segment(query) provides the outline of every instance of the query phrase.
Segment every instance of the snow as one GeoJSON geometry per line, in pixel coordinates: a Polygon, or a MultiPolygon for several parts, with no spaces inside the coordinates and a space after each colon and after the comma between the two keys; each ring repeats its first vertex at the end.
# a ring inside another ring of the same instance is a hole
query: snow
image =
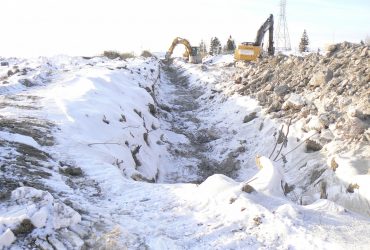
{"type": "Polygon", "coordinates": [[[36,148],[38,148],[41,146],[31,137],[18,134],[15,134],[3,131],[0,131],[0,138],[2,138],[6,140],[11,141],[22,143],[32,146],[36,148]]]}
{"type": "MultiPolygon", "coordinates": [[[[37,80],[36,86],[26,87],[20,84],[17,76],[1,87],[0,92],[7,95],[30,95],[39,97],[41,109],[28,111],[7,107],[2,109],[2,115],[13,117],[28,115],[53,122],[58,127],[52,132],[56,139],[55,146],[41,146],[34,138],[9,131],[0,131],[0,139],[26,144],[49,153],[58,163],[50,168],[53,176],[44,180],[45,190],[40,187],[19,187],[12,191],[10,198],[0,205],[0,246],[22,246],[23,237],[15,237],[12,231],[25,219],[29,219],[36,228],[29,234],[36,239],[35,244],[46,249],[80,249],[85,242],[88,247],[99,247],[111,249],[291,249],[365,249],[369,244],[369,219],[348,210],[354,207],[365,210],[364,202],[369,199],[367,175],[359,171],[361,163],[346,155],[336,157],[338,165],[354,165],[350,168],[338,168],[338,177],[360,185],[356,198],[335,196],[338,185],[329,186],[327,192],[332,201],[319,199],[317,189],[306,195],[307,205],[300,205],[284,195],[282,184],[293,179],[307,183],[304,173],[297,170],[305,162],[305,168],[314,168],[320,160],[310,159],[301,147],[287,157],[288,166],[267,157],[271,152],[273,132],[280,128],[280,124],[264,114],[257,101],[249,97],[231,94],[233,68],[225,67],[232,62],[232,54],[205,59],[205,65],[192,65],[175,60],[175,66],[180,68],[189,79],[188,93],[194,91],[200,108],[188,119],[192,111],[182,111],[186,118],[175,117],[177,107],[172,102],[182,94],[187,97],[169,77],[158,60],[138,58],[125,61],[96,58],[89,60],[65,57],[41,58],[28,61],[10,61],[10,65],[26,65],[33,69],[26,77],[37,80]],[[171,155],[171,150],[192,147],[192,138],[176,129],[182,126],[199,137],[198,131],[213,138],[207,144],[207,159],[216,164],[231,156],[240,167],[233,178],[217,173],[211,175],[199,184],[181,183],[171,178],[171,174],[181,173],[183,182],[191,182],[198,175],[183,166],[197,166],[200,160],[193,155],[183,157],[171,155]],[[81,168],[82,176],[69,176],[59,172],[71,166],[81,168]],[[149,104],[169,106],[169,112],[157,108],[156,114],[150,111],[149,104]],[[243,124],[244,117],[256,111],[257,118],[243,124]],[[256,191],[248,194],[241,190],[246,182],[256,191]],[[259,158],[259,170],[255,162],[256,155],[264,155],[259,158]]],[[[294,148],[298,143],[293,136],[301,137],[313,134],[302,132],[298,124],[293,124],[286,151],[294,148]]],[[[291,103],[303,105],[301,97],[291,95],[291,103]]],[[[319,119],[311,116],[313,130],[319,125],[319,119]]]]}
{"type": "Polygon", "coordinates": [[[203,64],[217,66],[222,66],[227,65],[231,63],[232,65],[234,62],[234,54],[229,54],[225,55],[209,56],[207,56],[202,60],[203,64]]]}

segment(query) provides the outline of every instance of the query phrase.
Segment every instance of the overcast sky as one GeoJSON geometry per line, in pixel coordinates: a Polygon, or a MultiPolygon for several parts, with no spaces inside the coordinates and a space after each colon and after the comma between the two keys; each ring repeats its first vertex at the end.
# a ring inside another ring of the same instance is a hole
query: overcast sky
{"type": "MultiPolygon", "coordinates": [[[[144,49],[155,51],[166,51],[176,36],[186,38],[194,45],[198,45],[202,38],[208,44],[211,37],[216,36],[224,43],[229,35],[233,36],[237,42],[253,41],[258,29],[271,13],[275,15],[275,29],[277,28],[279,7],[279,0],[181,0],[45,0],[0,0],[1,20],[0,56],[29,56],[63,54],[78,55],[91,55],[98,54],[104,50],[133,51],[137,53],[144,49]]],[[[292,47],[297,47],[304,29],[306,29],[311,43],[312,48],[322,47],[327,43],[346,41],[358,42],[370,34],[370,0],[287,0],[287,19],[292,47]]]]}

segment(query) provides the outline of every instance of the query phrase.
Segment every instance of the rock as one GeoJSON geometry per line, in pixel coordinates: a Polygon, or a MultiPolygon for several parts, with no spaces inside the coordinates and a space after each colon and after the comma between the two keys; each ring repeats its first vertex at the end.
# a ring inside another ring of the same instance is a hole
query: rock
{"type": "Polygon", "coordinates": [[[243,123],[247,123],[255,119],[256,118],[257,118],[256,112],[253,112],[249,114],[244,117],[243,122],[243,123]]]}
{"type": "Polygon", "coordinates": [[[301,112],[299,114],[301,118],[307,118],[310,113],[310,109],[307,107],[303,107],[301,110],[301,112]]]}
{"type": "Polygon", "coordinates": [[[145,177],[140,173],[135,173],[131,175],[131,178],[136,181],[146,182],[150,183],[154,183],[155,181],[155,179],[151,179],[151,180],[145,177]]]}
{"type": "Polygon", "coordinates": [[[308,141],[307,139],[305,143],[306,149],[306,151],[307,153],[319,151],[322,149],[322,146],[317,142],[313,140],[308,139],[308,141]]]}
{"type": "Polygon", "coordinates": [[[320,134],[320,139],[318,140],[324,144],[331,142],[335,137],[333,133],[329,130],[327,129],[323,129],[325,130],[322,130],[320,134]]]}
{"type": "Polygon", "coordinates": [[[288,86],[289,85],[283,84],[285,85],[281,85],[274,88],[274,92],[279,96],[283,97],[287,94],[288,94],[290,90],[288,86]]]}
{"type": "Polygon", "coordinates": [[[338,44],[330,44],[332,45],[328,45],[326,48],[327,51],[331,53],[335,52],[338,48],[339,47],[338,44]]]}
{"type": "Polygon", "coordinates": [[[247,184],[243,186],[242,189],[243,192],[250,193],[255,192],[255,189],[251,186],[248,184],[247,184]]]}
{"type": "Polygon", "coordinates": [[[354,117],[347,119],[345,123],[344,122],[343,130],[346,136],[350,137],[351,138],[355,138],[363,134],[365,131],[369,126],[369,124],[367,124],[358,118],[357,117],[354,117]]]}
{"type": "Polygon", "coordinates": [[[270,80],[273,76],[272,72],[270,71],[272,70],[269,70],[267,71],[263,74],[261,79],[261,83],[266,83],[266,82],[270,81],[270,80]]]}
{"type": "Polygon", "coordinates": [[[361,52],[360,57],[364,57],[368,56],[369,52],[369,50],[366,46],[365,48],[363,48],[361,52]]]}
{"type": "Polygon", "coordinates": [[[234,84],[241,84],[242,80],[242,77],[240,76],[237,78],[236,78],[234,82],[236,83],[234,84]]]}
{"type": "Polygon", "coordinates": [[[333,76],[333,72],[330,70],[325,71],[327,72],[323,71],[319,72],[314,75],[309,82],[309,85],[312,86],[317,87],[323,85],[327,83],[331,80],[333,76]]]}
{"type": "Polygon", "coordinates": [[[263,105],[268,101],[268,97],[266,93],[267,92],[262,91],[264,92],[259,92],[257,95],[257,100],[261,103],[259,104],[263,105]]]}
{"type": "Polygon", "coordinates": [[[335,172],[339,165],[338,164],[335,160],[335,158],[333,157],[330,164],[330,168],[335,172]]]}
{"type": "Polygon", "coordinates": [[[359,189],[359,185],[356,183],[353,184],[352,182],[347,188],[347,192],[350,193],[354,193],[355,188],[356,189],[359,189]]]}
{"type": "Polygon", "coordinates": [[[58,201],[54,201],[52,211],[53,216],[52,221],[53,227],[56,229],[70,227],[68,226],[74,225],[80,222],[81,220],[81,215],[71,208],[71,207],[67,206],[63,203],[58,201]]]}
{"type": "Polygon", "coordinates": [[[35,228],[30,219],[23,219],[23,221],[14,229],[14,233],[15,235],[19,235],[28,234],[32,232],[34,228],[35,228]]]}
{"type": "Polygon", "coordinates": [[[370,121],[370,96],[367,100],[364,98],[363,98],[357,102],[356,107],[355,105],[354,117],[356,117],[364,121],[368,120],[369,123],[370,121]]]}
{"type": "Polygon", "coordinates": [[[9,77],[13,75],[14,74],[15,74],[12,70],[8,70],[7,75],[9,77]]]}
{"type": "Polygon", "coordinates": [[[273,89],[272,85],[271,84],[267,84],[263,89],[265,91],[272,91],[273,89]]]}
{"type": "Polygon", "coordinates": [[[83,173],[81,168],[80,167],[68,166],[61,166],[60,168],[59,166],[59,171],[64,174],[72,176],[81,176],[83,173]]]}
{"type": "Polygon", "coordinates": [[[299,110],[303,108],[304,105],[305,107],[305,99],[301,96],[297,94],[293,93],[289,96],[289,97],[284,103],[282,106],[283,109],[286,110],[291,109],[295,110],[299,110]]]}
{"type": "Polygon", "coordinates": [[[324,128],[325,128],[325,126],[320,120],[318,116],[311,116],[310,120],[309,121],[304,127],[307,131],[313,130],[320,131],[324,128]]]}
{"type": "Polygon", "coordinates": [[[19,82],[23,85],[27,87],[31,87],[36,85],[31,81],[32,80],[27,79],[20,79],[19,82]]]}
{"type": "Polygon", "coordinates": [[[325,114],[320,114],[319,117],[319,121],[326,129],[330,124],[330,119],[328,114],[324,113],[325,114]]]}
{"type": "Polygon", "coordinates": [[[155,118],[157,113],[155,106],[151,103],[148,104],[149,111],[155,118]]]}
{"type": "Polygon", "coordinates": [[[273,101],[269,107],[268,110],[269,114],[271,112],[277,112],[281,110],[282,106],[281,102],[277,100],[273,100],[273,101]]]}

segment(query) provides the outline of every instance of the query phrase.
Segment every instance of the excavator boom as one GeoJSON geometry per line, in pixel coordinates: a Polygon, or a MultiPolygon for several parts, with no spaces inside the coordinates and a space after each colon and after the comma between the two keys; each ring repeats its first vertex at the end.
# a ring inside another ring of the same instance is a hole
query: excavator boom
{"type": "Polygon", "coordinates": [[[197,47],[192,47],[187,39],[179,38],[181,37],[176,37],[173,41],[171,45],[166,54],[165,58],[168,60],[171,56],[175,48],[178,44],[182,44],[185,46],[185,50],[184,57],[188,58],[189,62],[194,63],[199,63],[200,61],[199,48],[197,47]]]}

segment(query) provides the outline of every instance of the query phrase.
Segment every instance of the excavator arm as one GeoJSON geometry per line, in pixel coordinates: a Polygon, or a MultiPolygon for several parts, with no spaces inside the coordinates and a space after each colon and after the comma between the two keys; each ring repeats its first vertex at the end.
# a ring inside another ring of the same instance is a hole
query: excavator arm
{"type": "Polygon", "coordinates": [[[184,53],[186,57],[187,57],[193,53],[191,53],[192,49],[191,46],[188,40],[178,37],[176,37],[173,41],[171,45],[166,54],[166,59],[169,59],[171,56],[175,48],[178,44],[183,44],[185,47],[185,53],[184,53]]]}
{"type": "Polygon", "coordinates": [[[254,46],[261,46],[263,38],[266,32],[269,31],[269,42],[268,53],[269,55],[273,55],[274,54],[273,39],[273,29],[274,21],[272,13],[267,20],[265,22],[260,28],[257,33],[256,40],[255,38],[254,46]]]}
{"type": "Polygon", "coordinates": [[[199,47],[192,47],[187,39],[179,38],[181,37],[176,37],[173,41],[165,56],[166,59],[168,60],[171,56],[175,48],[178,44],[182,44],[185,46],[185,50],[184,57],[188,58],[190,63],[199,63],[201,60],[199,53],[199,47]]]}

